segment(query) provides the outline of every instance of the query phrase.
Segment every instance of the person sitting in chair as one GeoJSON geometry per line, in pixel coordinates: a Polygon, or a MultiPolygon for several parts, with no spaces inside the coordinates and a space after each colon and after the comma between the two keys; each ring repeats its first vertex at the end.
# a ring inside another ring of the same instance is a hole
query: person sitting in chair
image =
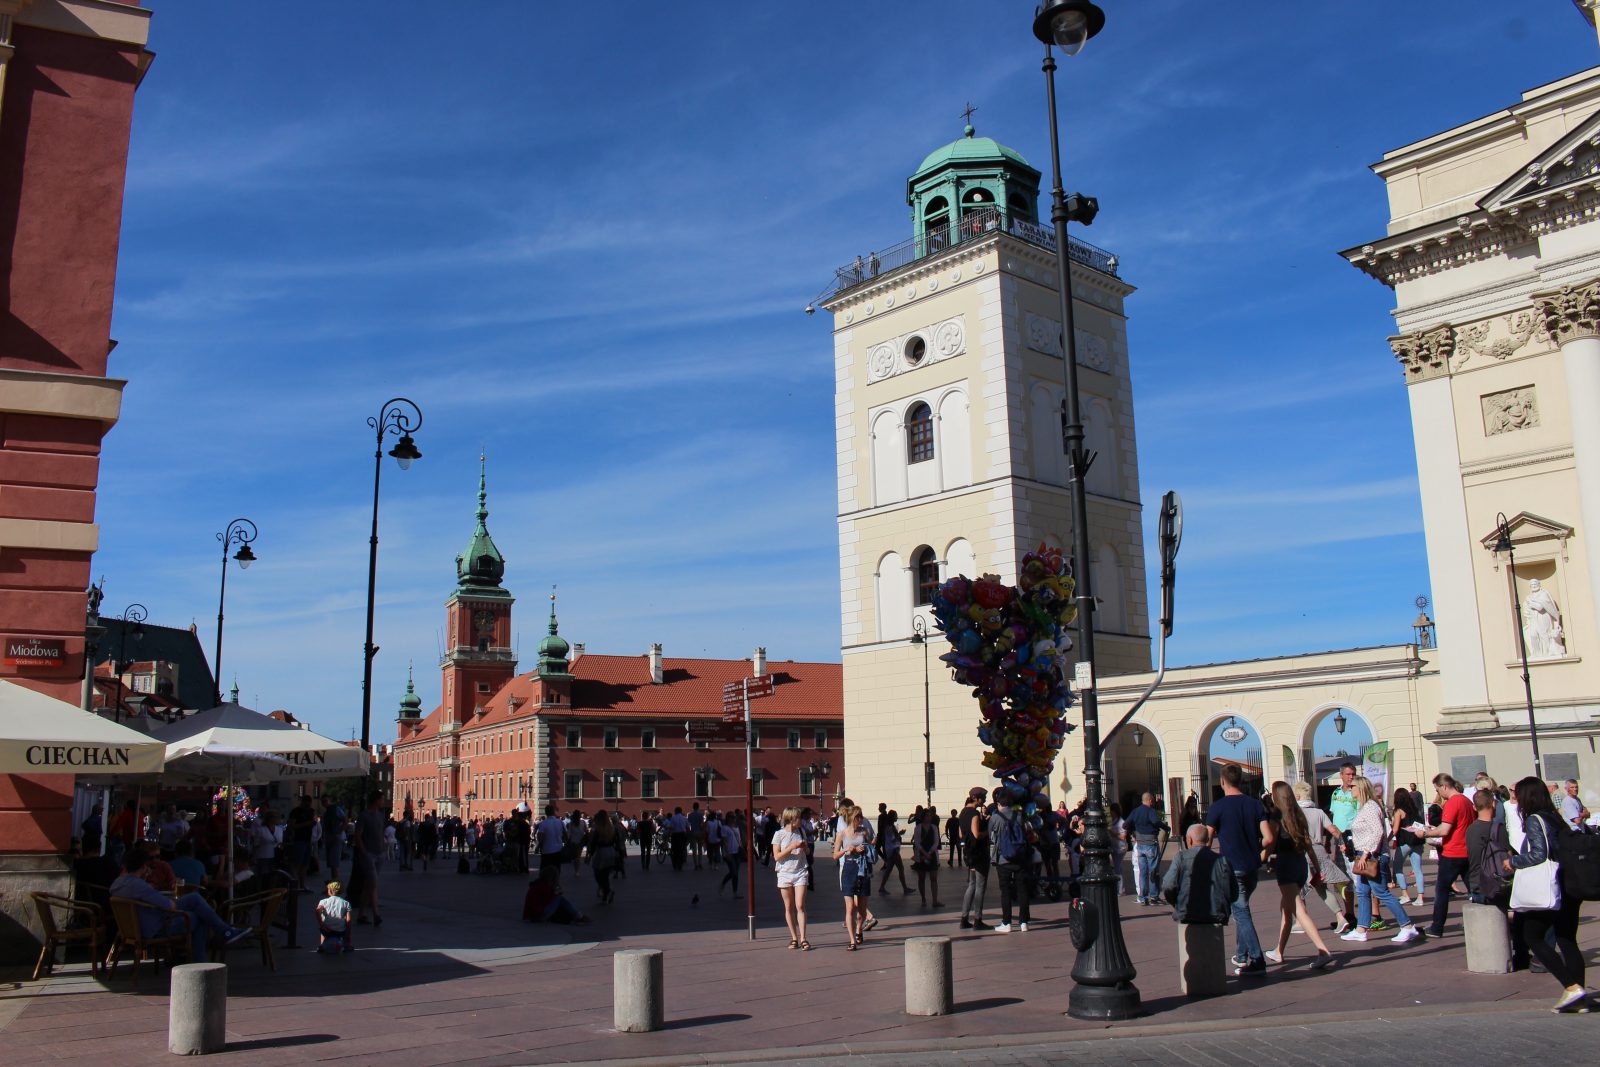
{"type": "Polygon", "coordinates": [[[252,931],[247,927],[232,927],[223,921],[199,892],[187,894],[174,900],[155,889],[147,880],[150,864],[148,855],[138,848],[130,848],[124,857],[123,872],[110,886],[110,896],[114,899],[130,899],[150,907],[137,909],[141,936],[149,939],[181,933],[184,925],[176,916],[177,911],[187,913],[191,919],[191,962],[204,962],[208,959],[207,947],[208,935],[215,934],[225,944],[232,944],[249,936],[252,931]],[[175,914],[162,915],[163,911],[175,914]]]}

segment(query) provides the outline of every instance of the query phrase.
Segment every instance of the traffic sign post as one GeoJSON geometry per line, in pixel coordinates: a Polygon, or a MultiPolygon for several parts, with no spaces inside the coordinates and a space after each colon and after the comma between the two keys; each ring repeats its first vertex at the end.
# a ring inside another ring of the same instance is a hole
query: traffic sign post
{"type": "Polygon", "coordinates": [[[756,933],[754,880],[755,876],[754,849],[753,775],[752,754],[754,733],[751,721],[750,699],[774,695],[774,678],[770,674],[747,678],[725,684],[723,692],[723,723],[736,724],[742,712],[743,737],[746,747],[746,819],[744,845],[746,864],[746,891],[748,936],[755,941],[756,933]]]}

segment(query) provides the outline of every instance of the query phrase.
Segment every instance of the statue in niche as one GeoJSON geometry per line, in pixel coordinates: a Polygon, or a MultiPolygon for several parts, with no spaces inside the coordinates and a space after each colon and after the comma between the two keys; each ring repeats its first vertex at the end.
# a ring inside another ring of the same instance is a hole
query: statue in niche
{"type": "Polygon", "coordinates": [[[1560,618],[1560,610],[1552,596],[1544,590],[1538,579],[1532,579],[1529,585],[1529,592],[1523,603],[1522,627],[1529,659],[1547,659],[1564,657],[1567,653],[1560,618]]]}

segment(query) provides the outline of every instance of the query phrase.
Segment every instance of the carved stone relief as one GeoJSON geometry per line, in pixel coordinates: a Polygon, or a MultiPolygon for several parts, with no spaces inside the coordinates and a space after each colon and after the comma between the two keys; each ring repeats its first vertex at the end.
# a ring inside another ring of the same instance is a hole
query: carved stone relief
{"type": "Polygon", "coordinates": [[[1474,355],[1499,361],[1504,361],[1525,346],[1539,327],[1539,318],[1531,310],[1458,329],[1454,335],[1460,356],[1454,365],[1458,368],[1465,366],[1474,355]],[[1496,329],[1497,324],[1503,324],[1505,336],[1490,338],[1501,331],[1496,329]]]}
{"type": "Polygon", "coordinates": [[[880,381],[920,367],[959,355],[966,351],[966,338],[962,317],[955,317],[886,341],[872,347],[867,355],[868,383],[880,381]],[[904,357],[911,338],[921,338],[926,346],[925,356],[914,365],[904,357]]]}
{"type": "MultiPolygon", "coordinates": [[[[1027,347],[1032,350],[1057,357],[1061,356],[1061,327],[1057,320],[1028,312],[1025,316],[1024,329],[1027,347]]],[[[1077,329],[1075,335],[1077,363],[1104,372],[1112,370],[1108,341],[1101,336],[1077,329]]]]}
{"type": "Polygon", "coordinates": [[[1526,386],[1481,396],[1484,430],[1486,437],[1540,426],[1535,386],[1526,386]]]}

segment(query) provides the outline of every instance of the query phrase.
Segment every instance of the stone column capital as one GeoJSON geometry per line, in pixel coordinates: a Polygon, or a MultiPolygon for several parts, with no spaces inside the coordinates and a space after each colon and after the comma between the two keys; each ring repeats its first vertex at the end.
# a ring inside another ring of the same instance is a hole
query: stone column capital
{"type": "Polygon", "coordinates": [[[1583,284],[1567,286],[1555,291],[1532,294],[1535,308],[1552,343],[1559,346],[1576,339],[1600,337],[1600,278],[1583,284]]]}
{"type": "Polygon", "coordinates": [[[1454,328],[1447,323],[1428,330],[1394,336],[1388,339],[1394,354],[1403,367],[1408,384],[1449,375],[1449,360],[1454,355],[1456,341],[1454,328]]]}

